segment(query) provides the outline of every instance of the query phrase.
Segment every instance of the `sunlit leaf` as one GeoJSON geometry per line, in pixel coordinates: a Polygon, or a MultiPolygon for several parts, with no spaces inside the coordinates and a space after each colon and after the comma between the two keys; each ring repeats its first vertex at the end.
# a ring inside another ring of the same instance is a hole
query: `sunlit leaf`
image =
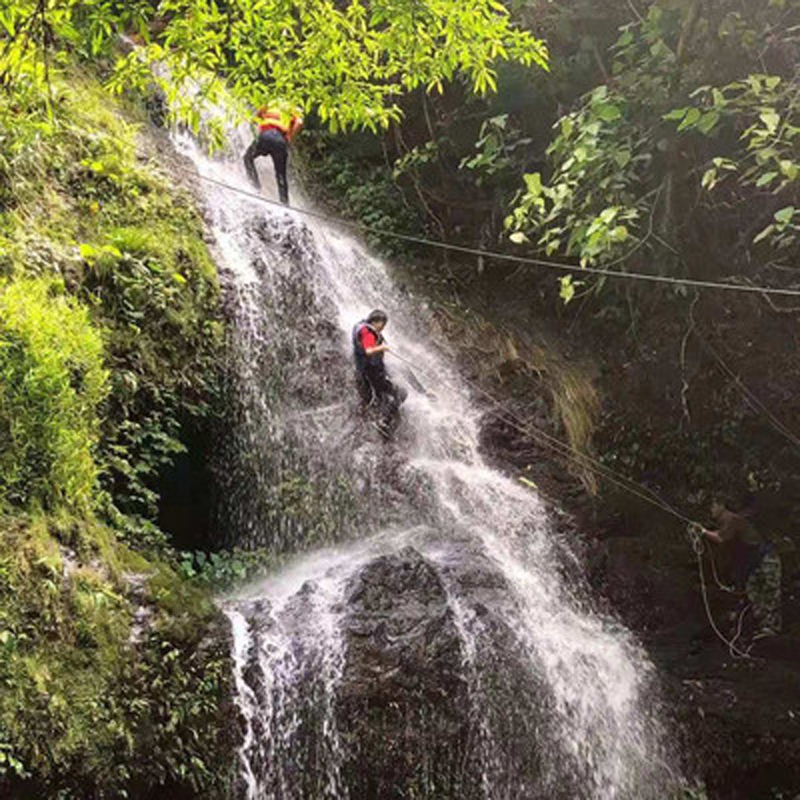
{"type": "Polygon", "coordinates": [[[761,113],[759,117],[766,127],[770,134],[774,134],[777,130],[780,120],[780,116],[774,110],[770,110],[761,113]]]}
{"type": "Polygon", "coordinates": [[[528,194],[533,198],[538,197],[542,191],[542,183],[541,174],[537,172],[538,173],[526,174],[523,177],[528,194]]]}
{"type": "Polygon", "coordinates": [[[760,188],[767,185],[773,181],[778,175],[778,173],[773,171],[764,174],[757,180],[756,185],[759,189],[760,188]]]}
{"type": "Polygon", "coordinates": [[[679,131],[695,126],[701,117],[701,111],[696,108],[689,108],[683,120],[678,127],[679,131]]]}
{"type": "Polygon", "coordinates": [[[621,118],[622,114],[618,106],[607,103],[603,103],[597,107],[596,112],[600,118],[607,122],[611,122],[621,118]]]}
{"type": "Polygon", "coordinates": [[[675,121],[684,119],[689,109],[685,107],[681,108],[675,109],[663,115],[663,119],[669,121],[673,120],[675,121]]]}
{"type": "Polygon", "coordinates": [[[698,130],[703,134],[707,135],[713,131],[721,117],[717,111],[712,111],[703,114],[697,125],[698,130]]]}

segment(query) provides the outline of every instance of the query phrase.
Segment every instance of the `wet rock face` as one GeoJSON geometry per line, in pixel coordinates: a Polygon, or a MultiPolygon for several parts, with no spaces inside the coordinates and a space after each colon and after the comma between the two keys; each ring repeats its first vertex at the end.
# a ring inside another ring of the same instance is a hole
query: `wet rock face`
{"type": "Polygon", "coordinates": [[[541,764],[540,743],[548,738],[546,694],[526,664],[517,639],[498,611],[507,600],[506,583],[484,558],[465,554],[458,583],[469,588],[468,613],[470,631],[460,630],[439,569],[410,546],[394,555],[380,557],[368,564],[352,582],[346,599],[347,611],[344,624],[345,665],[337,693],[337,717],[345,758],[341,775],[351,798],[484,800],[488,798],[570,797],[575,785],[549,786],[541,764]]]}
{"type": "Polygon", "coordinates": [[[317,286],[319,266],[310,231],[300,224],[264,216],[248,220],[238,245],[249,254],[248,267],[260,280],[243,288],[228,274],[223,296],[232,331],[225,387],[227,418],[216,433],[214,458],[216,486],[214,517],[217,540],[228,545],[268,548],[276,552],[287,552],[313,540],[324,541],[345,533],[356,510],[349,487],[351,466],[343,456],[350,448],[320,447],[322,439],[347,440],[347,408],[356,406],[353,366],[347,355],[348,342],[337,324],[337,309],[317,286]]]}
{"type": "MultiPolygon", "coordinates": [[[[350,263],[319,263],[327,252],[306,230],[260,220],[247,228],[246,252],[254,242],[270,249],[248,260],[248,280],[232,287],[238,319],[237,434],[229,504],[240,542],[285,552],[377,532],[363,547],[338,547],[289,567],[276,586],[258,587],[270,604],[248,610],[240,602],[229,609],[235,627],[237,695],[247,722],[242,750],[243,784],[248,797],[327,800],[524,800],[587,797],[663,798],[647,788],[650,771],[638,767],[652,751],[646,714],[638,714],[639,683],[616,662],[634,665],[642,660],[612,633],[561,589],[563,567],[547,545],[550,529],[538,504],[475,460],[473,428],[457,417],[455,397],[420,408],[419,423],[389,443],[371,442],[347,415],[346,406],[353,401],[349,344],[333,321],[349,304],[334,307],[340,288],[385,290],[350,263]],[[401,528],[400,538],[389,541],[389,532],[401,528]]],[[[442,361],[425,350],[426,373],[447,372],[442,361]]]]}
{"type": "Polygon", "coordinates": [[[344,770],[344,780],[354,798],[462,797],[466,799],[481,796],[474,791],[481,784],[472,764],[468,688],[462,673],[462,650],[453,615],[448,607],[444,586],[435,569],[415,550],[408,548],[395,555],[382,557],[366,566],[352,584],[347,602],[349,609],[344,629],[346,661],[337,703],[344,749],[349,755],[344,770]]]}
{"type": "MultiPolygon", "coordinates": [[[[797,798],[800,785],[800,608],[794,599],[800,595],[800,575],[790,573],[783,585],[784,631],[780,637],[756,643],[749,659],[733,658],[711,629],[703,605],[696,560],[683,530],[667,517],[623,503],[625,498],[616,498],[616,507],[594,507],[552,458],[542,452],[536,461],[535,446],[487,415],[482,433],[482,444],[501,467],[524,469],[530,462],[537,465],[533,473],[536,483],[576,515],[567,535],[579,545],[587,578],[601,601],[645,642],[649,654],[657,666],[666,694],[685,773],[704,785],[709,798],[716,800],[750,800],[783,796],[797,798]]],[[[721,591],[715,586],[707,559],[704,566],[714,620],[728,638],[736,636],[738,597],[721,591]]],[[[720,577],[730,579],[718,553],[720,577]]],[[[747,647],[747,635],[739,646],[747,647]]]]}

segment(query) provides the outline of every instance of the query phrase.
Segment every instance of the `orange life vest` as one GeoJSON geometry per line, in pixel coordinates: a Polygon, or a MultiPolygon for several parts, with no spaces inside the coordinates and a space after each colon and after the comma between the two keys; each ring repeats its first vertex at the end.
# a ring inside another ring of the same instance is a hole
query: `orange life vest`
{"type": "Polygon", "coordinates": [[[287,142],[291,142],[295,134],[299,131],[302,126],[303,120],[298,114],[293,114],[287,122],[286,117],[277,111],[263,107],[258,110],[256,117],[258,121],[259,132],[263,132],[269,130],[277,130],[286,138],[287,142]]]}

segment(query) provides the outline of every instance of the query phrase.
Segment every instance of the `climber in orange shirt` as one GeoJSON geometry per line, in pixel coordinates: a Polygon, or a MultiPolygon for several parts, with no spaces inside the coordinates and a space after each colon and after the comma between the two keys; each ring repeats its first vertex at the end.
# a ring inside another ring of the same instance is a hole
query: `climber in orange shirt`
{"type": "Polygon", "coordinates": [[[287,114],[277,110],[261,107],[255,115],[259,130],[257,138],[252,142],[244,156],[244,163],[249,178],[254,187],[260,191],[261,187],[255,165],[255,159],[261,156],[272,156],[280,200],[284,205],[289,203],[287,174],[288,150],[293,138],[301,130],[303,123],[302,116],[298,113],[287,114]]]}

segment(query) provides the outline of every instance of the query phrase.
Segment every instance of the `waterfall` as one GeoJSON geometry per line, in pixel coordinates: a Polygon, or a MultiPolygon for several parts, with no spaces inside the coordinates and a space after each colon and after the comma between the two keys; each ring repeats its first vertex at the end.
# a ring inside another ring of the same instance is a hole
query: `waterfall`
{"type": "MultiPolygon", "coordinates": [[[[536,493],[488,466],[478,447],[481,412],[443,344],[431,338],[424,304],[393,281],[390,271],[350,235],[289,210],[267,206],[214,185],[203,184],[225,294],[234,320],[231,347],[231,430],[220,456],[225,460],[223,517],[230,542],[270,548],[289,559],[286,566],[221,602],[233,628],[236,700],[246,726],[240,748],[240,796],[247,799],[410,798],[513,800],[524,798],[661,798],[670,796],[676,783],[659,715],[653,668],[634,638],[613,620],[598,614],[564,566],[569,553],[536,493]],[[357,414],[350,350],[350,328],[375,306],[388,311],[387,340],[406,362],[386,360],[395,378],[410,390],[400,427],[390,443],[357,414]]],[[[249,190],[238,162],[205,157],[188,138],[178,143],[203,175],[249,190]]],[[[292,186],[294,203],[309,208],[307,201],[292,186]]]]}

